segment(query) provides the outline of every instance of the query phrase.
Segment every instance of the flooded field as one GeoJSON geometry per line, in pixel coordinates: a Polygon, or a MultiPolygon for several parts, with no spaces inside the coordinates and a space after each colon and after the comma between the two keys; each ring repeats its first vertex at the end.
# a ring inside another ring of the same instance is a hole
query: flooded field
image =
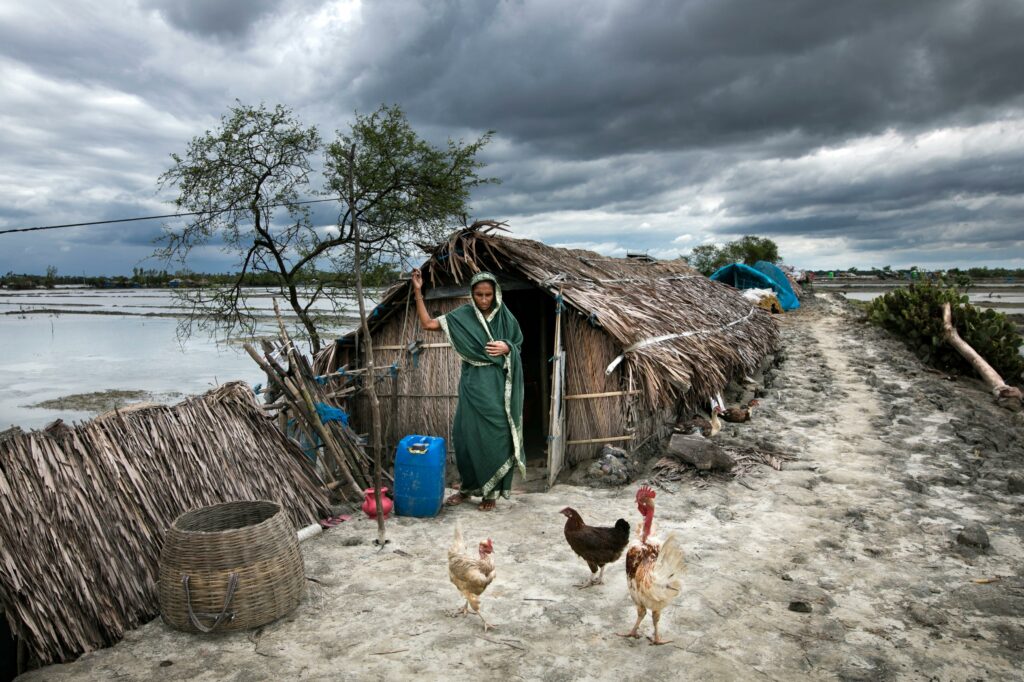
{"type": "MultiPolygon", "coordinates": [[[[239,379],[255,384],[264,380],[261,372],[242,349],[243,338],[216,339],[200,332],[180,341],[176,331],[183,312],[170,290],[115,290],[65,289],[52,291],[0,291],[0,383],[5,389],[0,395],[0,431],[14,424],[24,429],[40,428],[58,417],[67,421],[84,420],[117,406],[143,401],[175,402],[190,394],[200,393],[222,383],[239,379]]],[[[272,298],[267,291],[254,291],[250,304],[260,318],[258,333],[272,334],[272,298]]],[[[340,324],[330,332],[335,336],[354,326],[355,302],[351,304],[331,313],[338,315],[340,324]]]]}
{"type": "MultiPolygon", "coordinates": [[[[1024,293],[1002,294],[989,292],[981,293],[968,292],[969,300],[973,305],[984,308],[990,308],[998,312],[1009,314],[1024,313],[1024,293]]],[[[887,293],[882,290],[847,290],[839,292],[848,300],[869,301],[887,293]]],[[[828,289],[819,287],[817,291],[825,291],[828,289]]]]}
{"type": "MultiPolygon", "coordinates": [[[[1024,283],[1010,282],[983,282],[971,287],[967,293],[969,300],[972,304],[982,308],[989,308],[1008,315],[1024,315],[1024,283]]],[[[849,300],[870,301],[896,288],[907,285],[905,281],[883,280],[834,280],[814,282],[814,291],[840,293],[849,300]]]]}

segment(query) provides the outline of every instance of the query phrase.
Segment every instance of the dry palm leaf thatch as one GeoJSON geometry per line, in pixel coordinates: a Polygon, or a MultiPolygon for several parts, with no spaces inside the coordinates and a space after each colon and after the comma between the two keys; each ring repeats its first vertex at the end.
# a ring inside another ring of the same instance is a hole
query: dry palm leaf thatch
{"type": "MultiPolygon", "coordinates": [[[[671,407],[681,402],[690,408],[705,404],[735,376],[752,372],[778,344],[779,333],[770,313],[751,305],[736,289],[710,280],[680,260],[668,261],[606,257],[590,251],[558,248],[531,240],[506,237],[496,233],[504,224],[481,220],[469,228],[457,231],[445,242],[428,250],[431,256],[424,269],[432,286],[464,285],[473,274],[485,270],[526,280],[554,296],[560,294],[567,307],[610,337],[641,390],[640,397],[647,407],[671,407]]],[[[407,295],[408,282],[401,282],[384,294],[378,325],[398,308],[407,295]]]]}
{"type": "Polygon", "coordinates": [[[159,612],[156,588],[159,552],[165,530],[176,516],[190,509],[233,500],[271,500],[281,504],[297,527],[329,514],[328,502],[319,480],[300,449],[276,429],[245,384],[236,381],[172,407],[161,406],[126,412],[80,424],[55,436],[37,431],[16,435],[0,442],[0,603],[13,632],[27,644],[35,660],[44,664],[68,659],[118,641],[124,632],[154,617],[159,612]]]}

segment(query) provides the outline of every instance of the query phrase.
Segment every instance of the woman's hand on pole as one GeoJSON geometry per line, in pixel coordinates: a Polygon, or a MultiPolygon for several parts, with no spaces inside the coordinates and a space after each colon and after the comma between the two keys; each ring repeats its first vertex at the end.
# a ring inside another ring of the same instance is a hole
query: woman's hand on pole
{"type": "Polygon", "coordinates": [[[412,283],[414,288],[417,293],[421,291],[423,282],[422,273],[419,268],[415,268],[412,272],[412,283]]]}

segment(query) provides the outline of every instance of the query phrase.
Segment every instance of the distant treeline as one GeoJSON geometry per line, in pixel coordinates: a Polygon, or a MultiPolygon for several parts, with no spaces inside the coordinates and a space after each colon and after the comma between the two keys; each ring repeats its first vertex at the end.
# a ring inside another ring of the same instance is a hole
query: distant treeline
{"type": "Polygon", "coordinates": [[[894,269],[886,265],[884,268],[862,269],[855,268],[827,270],[814,270],[815,274],[818,278],[832,276],[847,276],[870,277],[881,279],[916,279],[920,277],[941,276],[947,278],[955,278],[959,276],[966,276],[973,280],[988,279],[1024,278],[1024,269],[978,267],[966,268],[952,268],[945,270],[929,270],[915,266],[905,269],[894,269]]]}
{"type": "MultiPolygon", "coordinates": [[[[99,288],[183,288],[216,287],[234,284],[238,279],[238,274],[224,273],[204,273],[182,270],[171,272],[164,270],[134,268],[131,276],[118,275],[112,276],[59,275],[55,267],[49,267],[45,275],[7,273],[0,277],[0,287],[11,289],[53,288],[58,285],[74,285],[99,288]]],[[[349,273],[312,271],[298,279],[298,283],[306,286],[345,287],[354,287],[353,275],[349,273]]],[[[400,271],[390,264],[380,264],[375,266],[367,266],[363,273],[363,285],[376,288],[390,285],[399,279],[400,271]]],[[[245,273],[242,279],[243,285],[258,287],[278,286],[277,272],[245,273]]]]}

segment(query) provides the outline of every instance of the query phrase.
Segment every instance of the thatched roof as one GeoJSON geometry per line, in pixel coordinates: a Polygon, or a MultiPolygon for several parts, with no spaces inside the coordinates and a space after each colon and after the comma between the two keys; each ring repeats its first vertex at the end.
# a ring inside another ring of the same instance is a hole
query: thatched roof
{"type": "Polygon", "coordinates": [[[305,525],[329,514],[328,500],[301,450],[274,427],[244,383],[232,383],[173,407],[161,406],[131,411],[60,430],[16,434],[0,442],[0,605],[14,633],[24,638],[36,658],[43,663],[65,660],[118,641],[125,632],[159,613],[157,594],[158,559],[165,529],[184,511],[225,501],[266,499],[280,503],[296,525],[305,525]]]}
{"type": "MultiPolygon", "coordinates": [[[[610,335],[625,354],[624,361],[642,387],[648,404],[666,406],[681,399],[692,405],[710,398],[740,372],[752,372],[777,345],[779,333],[770,313],[753,306],[735,288],[711,281],[681,261],[653,261],[642,258],[608,258],[591,251],[558,248],[532,240],[512,238],[495,233],[501,227],[491,223],[454,232],[447,242],[429,249],[431,258],[424,267],[428,284],[435,286],[464,284],[477,272],[485,270],[524,278],[555,296],[560,293],[567,306],[610,335]]],[[[381,304],[385,307],[404,300],[407,283],[401,283],[389,291],[381,304]]]]}

